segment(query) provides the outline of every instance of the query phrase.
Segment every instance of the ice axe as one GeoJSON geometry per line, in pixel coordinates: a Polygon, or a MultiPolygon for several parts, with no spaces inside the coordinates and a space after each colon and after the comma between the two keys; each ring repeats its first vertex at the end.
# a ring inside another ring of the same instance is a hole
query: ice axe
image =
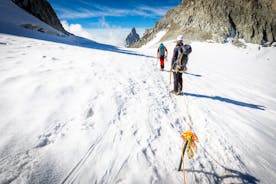
{"type": "Polygon", "coordinates": [[[169,82],[170,80],[169,84],[171,84],[171,73],[172,73],[170,68],[170,78],[169,82]]]}
{"type": "Polygon", "coordinates": [[[179,166],[178,171],[181,171],[182,164],[184,157],[185,152],[187,147],[188,141],[186,141],[183,148],[181,157],[179,166]]]}

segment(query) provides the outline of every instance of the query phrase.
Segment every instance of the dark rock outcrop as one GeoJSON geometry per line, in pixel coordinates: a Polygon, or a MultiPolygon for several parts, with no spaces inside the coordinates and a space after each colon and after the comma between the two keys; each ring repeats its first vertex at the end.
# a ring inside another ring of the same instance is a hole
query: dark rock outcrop
{"type": "Polygon", "coordinates": [[[132,28],[131,32],[127,37],[125,41],[126,42],[126,46],[129,46],[133,44],[139,40],[140,38],[139,33],[138,35],[135,28],[132,28]]]}
{"type": "Polygon", "coordinates": [[[263,41],[272,42],[276,42],[276,0],[208,0],[210,1],[202,0],[182,0],[182,3],[177,7],[168,11],[164,17],[156,23],[155,27],[146,31],[142,39],[131,46],[135,47],[139,47],[153,38],[155,34],[161,30],[167,30],[167,34],[161,40],[171,39],[175,39],[178,34],[184,34],[185,39],[200,40],[206,40],[210,39],[215,41],[222,42],[228,37],[232,37],[235,39],[243,39],[247,42],[260,44],[263,41]]]}
{"type": "Polygon", "coordinates": [[[63,33],[68,34],[68,33],[63,27],[55,12],[49,2],[46,1],[48,0],[11,0],[17,5],[36,17],[42,21],[46,23],[57,30],[62,32],[63,33]]]}

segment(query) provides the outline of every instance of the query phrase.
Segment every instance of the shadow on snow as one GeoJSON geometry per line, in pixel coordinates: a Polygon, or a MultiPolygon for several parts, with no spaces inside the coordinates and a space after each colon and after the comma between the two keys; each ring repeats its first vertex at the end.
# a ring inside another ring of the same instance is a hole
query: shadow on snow
{"type": "Polygon", "coordinates": [[[202,98],[210,99],[219,101],[231,104],[240,106],[244,107],[253,108],[251,109],[265,110],[265,107],[260,105],[252,104],[248,103],[235,100],[230,99],[228,98],[217,96],[210,96],[198,94],[190,93],[185,92],[185,93],[181,94],[183,95],[195,97],[202,98]]]}
{"type": "MultiPolygon", "coordinates": [[[[219,184],[224,183],[224,180],[229,179],[237,179],[241,180],[237,183],[246,184],[256,184],[260,182],[260,180],[253,176],[247,173],[243,173],[237,170],[231,169],[226,167],[218,161],[202,146],[203,147],[201,147],[206,154],[209,158],[211,160],[216,163],[226,171],[227,173],[223,175],[220,175],[214,171],[215,170],[209,171],[203,170],[203,167],[201,170],[185,169],[186,172],[197,173],[201,173],[205,175],[211,183],[219,184]],[[213,182],[209,180],[213,178],[213,182]]],[[[240,160],[238,161],[241,163],[239,164],[244,165],[244,163],[240,160]]],[[[212,163],[212,168],[214,168],[214,166],[212,163]]]]}
{"type": "Polygon", "coordinates": [[[189,73],[190,72],[184,72],[184,74],[190,75],[196,77],[202,77],[202,75],[189,73]]]}
{"type": "Polygon", "coordinates": [[[253,176],[247,173],[243,173],[239,171],[231,169],[224,167],[225,171],[226,171],[230,174],[220,175],[213,171],[195,170],[189,169],[185,169],[186,172],[199,173],[201,173],[207,176],[207,177],[211,177],[214,181],[215,184],[219,184],[224,183],[223,180],[228,179],[235,179],[235,178],[240,180],[239,184],[240,183],[245,184],[256,184],[260,182],[260,180],[259,180],[253,176]]]}
{"type": "Polygon", "coordinates": [[[124,54],[146,57],[151,58],[155,58],[152,56],[150,56],[142,54],[132,51],[119,48],[115,46],[96,42],[95,41],[80,37],[76,36],[72,34],[59,36],[57,35],[52,35],[44,33],[36,32],[34,33],[33,31],[29,30],[20,31],[8,30],[2,30],[0,33],[18,36],[23,37],[30,38],[58,43],[81,47],[95,49],[106,51],[114,52],[124,54]]]}
{"type": "MultiPolygon", "coordinates": [[[[182,74],[192,75],[190,76],[198,77],[202,77],[202,75],[198,74],[188,73],[190,72],[185,72],[182,74]]],[[[168,70],[164,69],[163,72],[170,72],[172,71],[168,70]]]]}

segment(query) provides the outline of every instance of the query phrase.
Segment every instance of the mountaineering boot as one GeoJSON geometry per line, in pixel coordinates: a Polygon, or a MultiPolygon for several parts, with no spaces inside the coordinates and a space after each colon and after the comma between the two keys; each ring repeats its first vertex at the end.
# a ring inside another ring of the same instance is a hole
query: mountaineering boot
{"type": "Polygon", "coordinates": [[[182,79],[181,81],[178,85],[178,90],[177,95],[181,95],[182,93],[182,79]]]}
{"type": "Polygon", "coordinates": [[[177,95],[177,92],[173,90],[172,90],[169,92],[175,95],[177,95]]]}

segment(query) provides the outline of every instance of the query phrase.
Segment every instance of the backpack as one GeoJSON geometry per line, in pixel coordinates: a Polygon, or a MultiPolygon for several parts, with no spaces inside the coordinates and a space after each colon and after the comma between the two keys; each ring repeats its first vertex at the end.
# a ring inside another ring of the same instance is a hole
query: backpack
{"type": "Polygon", "coordinates": [[[159,48],[159,52],[161,57],[164,57],[165,55],[165,49],[164,45],[161,44],[159,48]]]}
{"type": "Polygon", "coordinates": [[[187,70],[186,66],[188,61],[188,56],[192,51],[192,49],[190,45],[185,45],[178,48],[178,56],[176,60],[174,62],[174,67],[177,72],[182,71],[182,72],[187,70]]]}

